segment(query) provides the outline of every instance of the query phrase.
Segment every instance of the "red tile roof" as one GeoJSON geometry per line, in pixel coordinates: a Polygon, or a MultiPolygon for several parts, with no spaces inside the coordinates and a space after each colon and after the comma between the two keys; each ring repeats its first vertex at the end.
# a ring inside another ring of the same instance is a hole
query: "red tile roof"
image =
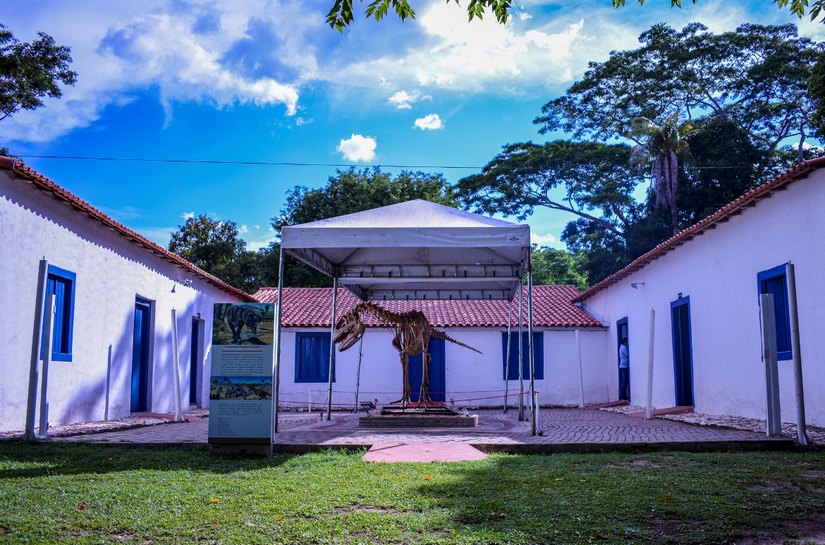
{"type": "Polygon", "coordinates": [[[602,290],[620,281],[654,260],[675,249],[681,245],[741,213],[746,209],[755,205],[759,201],[769,197],[775,192],[784,188],[794,181],[805,178],[810,173],[825,166],[825,156],[803,162],[771,180],[749,191],[704,219],[678,233],[641,256],[622,269],[596,284],[573,299],[574,302],[582,302],[602,290]]]}
{"type": "MultiPolygon", "coordinates": [[[[420,300],[401,301],[393,300],[377,302],[383,307],[393,312],[403,312],[415,309],[421,310],[435,327],[443,328],[458,327],[506,327],[508,318],[508,302],[501,300],[420,300]]],[[[579,293],[575,286],[565,285],[534,286],[534,326],[541,328],[568,327],[603,327],[600,322],[571,302],[579,293]]],[[[332,296],[332,288],[284,288],[283,327],[330,327],[332,296]]],[[[339,293],[336,314],[340,316],[358,304],[359,300],[346,289],[340,288],[339,293]]],[[[264,287],[253,295],[261,302],[277,302],[277,288],[264,287]]],[[[385,327],[388,325],[369,315],[366,324],[371,327],[385,327]]],[[[513,322],[517,324],[517,304],[514,308],[513,322]]],[[[525,324],[527,301],[525,289],[525,324]]]]}
{"type": "Polygon", "coordinates": [[[57,200],[67,204],[76,211],[83,214],[120,234],[135,244],[188,271],[225,292],[237,297],[243,301],[256,301],[250,295],[226,283],[189,262],[114,220],[91,205],[28,166],[18,160],[0,155],[0,170],[8,170],[12,176],[32,183],[34,187],[57,200]]]}

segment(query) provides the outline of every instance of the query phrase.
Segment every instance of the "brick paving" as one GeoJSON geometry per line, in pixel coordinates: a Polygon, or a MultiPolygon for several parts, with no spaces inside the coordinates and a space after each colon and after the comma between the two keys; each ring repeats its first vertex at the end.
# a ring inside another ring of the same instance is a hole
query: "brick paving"
{"type": "MultiPolygon", "coordinates": [[[[466,443],[485,451],[531,452],[592,451],[670,448],[680,450],[772,449],[793,447],[793,442],[786,439],[771,439],[760,433],[695,425],[663,419],[644,420],[623,414],[585,409],[541,409],[539,413],[538,435],[530,436],[530,421],[518,421],[516,410],[505,415],[500,411],[477,411],[480,423],[476,428],[406,429],[359,429],[358,418],[364,414],[333,413],[331,421],[320,419],[318,414],[296,413],[282,413],[274,447],[276,451],[301,452],[331,448],[368,448],[375,444],[452,443],[466,443]]],[[[149,427],[53,439],[61,441],[85,441],[122,444],[157,445],[207,445],[208,419],[195,419],[191,422],[158,425],[149,427]]]]}

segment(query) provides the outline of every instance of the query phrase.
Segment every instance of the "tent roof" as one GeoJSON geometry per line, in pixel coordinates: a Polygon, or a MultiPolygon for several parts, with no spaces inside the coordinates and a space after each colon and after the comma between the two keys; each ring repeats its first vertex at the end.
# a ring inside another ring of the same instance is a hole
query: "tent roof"
{"type": "Polygon", "coordinates": [[[517,292],[529,258],[530,240],[530,227],[470,213],[422,200],[421,199],[309,223],[283,227],[281,241],[284,251],[330,276],[337,276],[340,283],[362,299],[380,300],[407,299],[511,299],[517,292]]]}

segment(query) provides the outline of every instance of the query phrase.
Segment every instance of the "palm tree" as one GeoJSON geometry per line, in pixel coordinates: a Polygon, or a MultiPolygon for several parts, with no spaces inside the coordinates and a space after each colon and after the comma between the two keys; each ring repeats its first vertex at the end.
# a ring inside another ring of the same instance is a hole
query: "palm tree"
{"type": "Polygon", "coordinates": [[[679,156],[689,156],[689,147],[685,138],[692,128],[690,123],[679,125],[678,111],[659,124],[645,117],[638,117],[633,119],[628,137],[637,143],[631,154],[631,161],[643,169],[650,165],[650,172],[653,182],[652,188],[656,206],[667,206],[671,214],[671,224],[673,235],[678,232],[677,198],[678,192],[678,166],[679,156]]]}

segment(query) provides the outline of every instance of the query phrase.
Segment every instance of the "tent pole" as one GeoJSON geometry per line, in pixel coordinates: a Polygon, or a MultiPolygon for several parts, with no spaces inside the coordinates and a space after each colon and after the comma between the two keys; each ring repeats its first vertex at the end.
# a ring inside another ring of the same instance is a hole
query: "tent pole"
{"type": "Polygon", "coordinates": [[[338,289],[338,280],[337,275],[333,277],[333,289],[332,312],[330,332],[329,367],[328,365],[328,390],[327,421],[331,420],[332,398],[333,388],[332,390],[334,363],[334,342],[333,342],[336,320],[337,293],[338,289]]]}
{"type": "Polygon", "coordinates": [[[359,341],[359,352],[357,369],[356,376],[356,385],[355,396],[354,413],[358,411],[359,394],[360,384],[360,374],[362,362],[363,350],[363,342],[364,336],[362,336],[359,341]]]}
{"type": "Polygon", "coordinates": [[[284,274],[284,252],[282,244],[279,253],[278,282],[277,301],[276,306],[275,343],[274,350],[275,354],[274,377],[274,384],[273,431],[278,433],[279,404],[280,382],[281,339],[281,321],[283,294],[284,274]]]}
{"type": "Polygon", "coordinates": [[[537,408],[535,388],[535,367],[534,356],[533,327],[533,307],[532,284],[532,266],[531,261],[528,264],[528,340],[529,352],[530,394],[531,428],[531,435],[537,435],[537,408]]]}
{"type": "Polygon", "coordinates": [[[519,328],[518,337],[518,368],[519,390],[518,401],[519,405],[518,420],[521,421],[525,421],[526,419],[524,407],[523,368],[523,316],[524,312],[523,295],[523,287],[520,283],[519,288],[519,328]]]}
{"type": "Polygon", "coordinates": [[[511,299],[508,306],[507,342],[505,361],[504,365],[505,381],[505,387],[504,404],[503,411],[506,415],[508,411],[509,380],[509,366],[511,347],[512,319],[512,306],[513,300],[511,299]]]}

